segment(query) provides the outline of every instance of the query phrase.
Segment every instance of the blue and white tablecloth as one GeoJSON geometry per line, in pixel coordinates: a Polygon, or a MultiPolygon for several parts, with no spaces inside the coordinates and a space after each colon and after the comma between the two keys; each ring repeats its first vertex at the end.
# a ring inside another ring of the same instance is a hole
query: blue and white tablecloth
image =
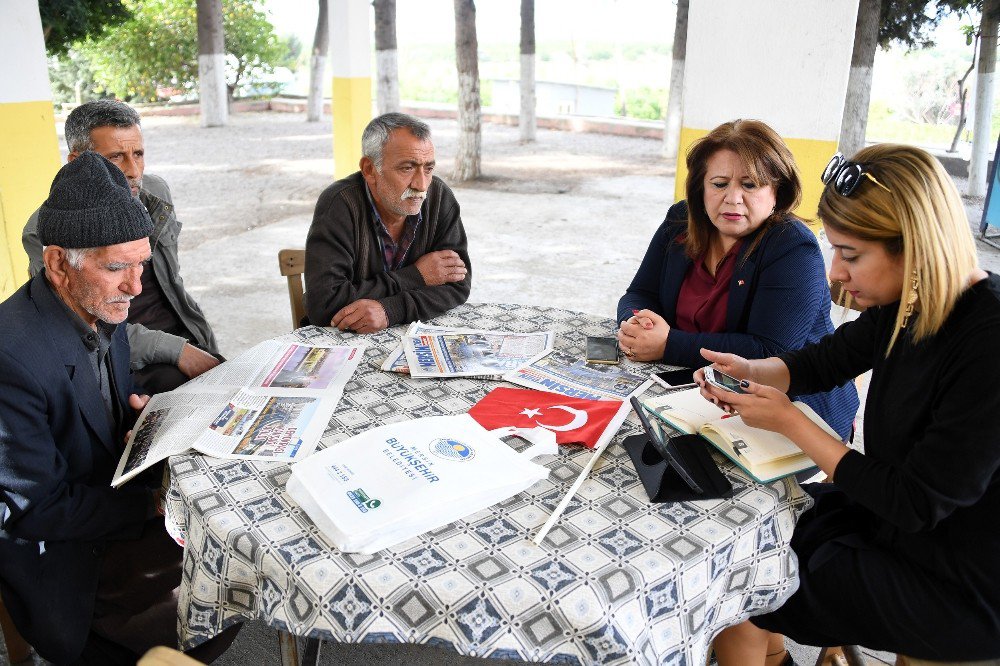
{"type": "MultiPolygon", "coordinates": [[[[732,499],[651,505],[620,441],[640,428],[631,416],[542,546],[530,542],[593,453],[581,447],[563,447],[550,464],[550,477],[506,502],[373,555],[340,554],[285,492],[288,465],[212,459],[197,454],[172,457],[168,517],[186,537],[179,629],[182,647],[192,647],[245,618],[256,618],[294,634],[342,642],[403,642],[445,647],[470,656],[577,664],[704,664],[711,638],[725,627],[779,606],[797,587],[796,560],[788,545],[797,517],[810,501],[792,479],[759,486],[729,464],[721,465],[736,490],[732,499]]],[[[376,425],[418,417],[464,412],[498,383],[467,379],[416,379],[379,371],[379,365],[398,342],[403,326],[371,336],[333,333],[340,339],[364,338],[370,345],[324,434],[321,446],[329,446],[376,425]]],[[[586,335],[607,335],[614,324],[610,319],[549,308],[507,304],[466,304],[428,323],[517,332],[554,330],[557,348],[583,356],[586,335]]]]}

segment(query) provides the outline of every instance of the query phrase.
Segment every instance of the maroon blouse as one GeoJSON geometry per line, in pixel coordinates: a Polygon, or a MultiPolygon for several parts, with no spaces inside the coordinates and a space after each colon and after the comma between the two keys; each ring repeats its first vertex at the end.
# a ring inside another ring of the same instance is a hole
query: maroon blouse
{"type": "Polygon", "coordinates": [[[718,267],[714,278],[704,265],[704,256],[693,262],[686,273],[678,295],[676,310],[676,327],[680,330],[688,332],[725,332],[726,322],[729,288],[736,266],[737,257],[744,240],[739,239],[723,258],[718,267]]]}

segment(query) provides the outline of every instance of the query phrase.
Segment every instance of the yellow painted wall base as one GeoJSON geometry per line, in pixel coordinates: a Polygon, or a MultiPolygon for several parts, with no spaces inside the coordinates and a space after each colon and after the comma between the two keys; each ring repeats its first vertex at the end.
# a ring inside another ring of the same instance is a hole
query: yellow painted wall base
{"type": "Polygon", "coordinates": [[[361,155],[361,134],[372,117],[371,77],[334,77],[332,87],[332,105],[335,178],[339,179],[357,171],[361,155]]]}
{"type": "MultiPolygon", "coordinates": [[[[793,155],[798,166],[803,191],[802,202],[794,212],[815,231],[819,231],[820,225],[817,215],[818,203],[823,187],[820,177],[829,160],[837,150],[837,142],[783,137],[793,155]]],[[[682,127],[680,137],[680,147],[675,180],[675,200],[685,199],[685,184],[688,172],[684,156],[694,142],[708,134],[710,130],[682,127]]]]}
{"type": "Polygon", "coordinates": [[[4,299],[28,279],[28,262],[21,243],[21,233],[29,216],[46,198],[53,178],[60,167],[60,155],[55,125],[52,101],[0,103],[0,300],[4,299]]]}

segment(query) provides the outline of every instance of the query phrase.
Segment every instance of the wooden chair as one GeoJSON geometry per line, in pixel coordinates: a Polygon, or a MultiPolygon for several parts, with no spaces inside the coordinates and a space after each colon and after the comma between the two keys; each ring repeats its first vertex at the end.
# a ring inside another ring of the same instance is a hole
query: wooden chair
{"type": "Polygon", "coordinates": [[[31,654],[31,647],[24,639],[15,628],[12,620],[3,603],[2,599],[0,599],[0,629],[3,635],[9,661],[12,665],[27,660],[31,654]]]}
{"type": "Polygon", "coordinates": [[[293,329],[299,328],[306,315],[304,307],[304,292],[303,277],[305,265],[305,249],[281,249],[278,254],[279,267],[281,274],[287,278],[293,329]]]}
{"type": "Polygon", "coordinates": [[[841,305],[846,308],[860,312],[864,311],[866,308],[855,303],[849,294],[845,294],[843,288],[842,283],[835,281],[830,283],[831,299],[834,304],[841,305]]]}

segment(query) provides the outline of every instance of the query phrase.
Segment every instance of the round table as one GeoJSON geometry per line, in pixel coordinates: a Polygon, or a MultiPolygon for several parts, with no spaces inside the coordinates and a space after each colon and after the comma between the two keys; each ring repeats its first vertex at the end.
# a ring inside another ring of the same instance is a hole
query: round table
{"type": "MultiPolygon", "coordinates": [[[[339,553],[285,491],[289,465],[220,459],[191,454],[171,457],[167,516],[186,541],[180,604],[180,641],[187,649],[239,621],[254,617],[291,634],[344,642],[409,642],[448,648],[470,656],[581,664],[704,664],[711,639],[723,628],[779,606],[797,587],[797,562],[788,544],[797,518],[810,501],[792,478],[761,486],[717,456],[735,491],[731,499],[651,504],[620,441],[640,428],[631,415],[542,545],[530,542],[593,453],[587,448],[565,445],[549,463],[550,477],[502,503],[373,555],[339,553]]],[[[363,336],[310,327],[288,335],[369,345],[319,444],[326,448],[377,425],[433,415],[463,413],[498,383],[466,378],[418,379],[379,370],[380,363],[398,343],[405,326],[363,336]]],[[[556,348],[583,357],[586,335],[609,335],[615,322],[608,318],[550,308],[510,304],[465,304],[427,323],[513,332],[555,331],[556,348]]]]}

